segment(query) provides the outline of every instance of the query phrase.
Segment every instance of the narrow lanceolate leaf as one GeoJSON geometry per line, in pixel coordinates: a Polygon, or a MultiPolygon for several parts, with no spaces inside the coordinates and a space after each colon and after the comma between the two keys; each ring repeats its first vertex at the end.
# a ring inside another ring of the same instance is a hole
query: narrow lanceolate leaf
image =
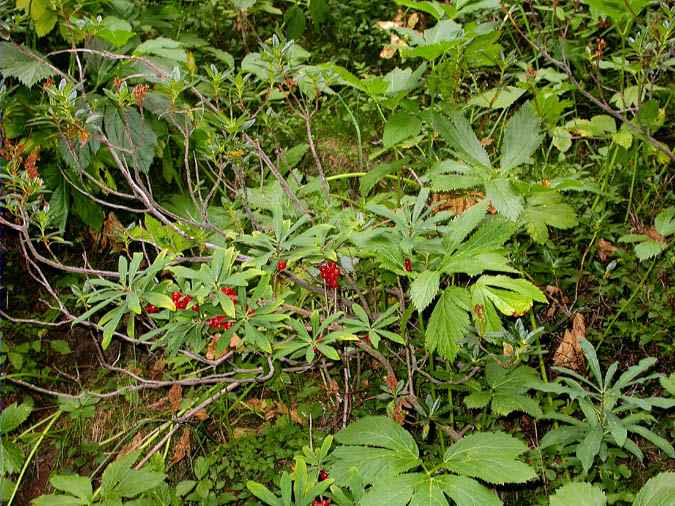
{"type": "Polygon", "coordinates": [[[584,439],[578,444],[576,451],[576,456],[581,462],[584,473],[587,473],[590,469],[596,456],[599,452],[603,436],[603,431],[601,427],[595,426],[589,431],[584,439]]]}
{"type": "Polygon", "coordinates": [[[632,506],[670,506],[675,504],[675,472],[663,472],[652,478],[644,485],[637,495],[632,506]]]}
{"type": "Polygon", "coordinates": [[[392,420],[386,417],[371,416],[363,418],[336,434],[335,439],[341,445],[333,453],[334,463],[329,474],[339,484],[345,484],[349,478],[353,467],[359,469],[362,479],[368,483],[392,477],[419,466],[419,450],[412,436],[392,420]]]}
{"type": "Polygon", "coordinates": [[[510,181],[505,178],[498,178],[485,182],[486,197],[500,214],[513,221],[517,220],[523,210],[523,198],[517,194],[510,181]]]}
{"type": "Polygon", "coordinates": [[[559,488],[554,495],[550,497],[550,506],[605,506],[608,500],[602,490],[587,483],[578,482],[580,483],[569,483],[559,488]]]}
{"type": "Polygon", "coordinates": [[[418,275],[412,283],[410,289],[412,302],[418,311],[423,311],[432,301],[438,292],[440,280],[440,273],[436,271],[425,271],[418,275]]]}
{"type": "Polygon", "coordinates": [[[491,167],[489,156],[479,141],[466,118],[460,113],[454,113],[448,118],[438,115],[434,115],[433,120],[433,126],[448,144],[460,157],[464,161],[478,167],[487,168],[491,167]]]}
{"type": "Polygon", "coordinates": [[[437,351],[442,356],[450,361],[454,360],[459,348],[459,342],[468,332],[470,322],[468,312],[470,308],[470,302],[468,294],[465,289],[458,287],[450,287],[444,291],[435,306],[428,323],[425,338],[425,347],[430,352],[437,351]]]}
{"type": "Polygon", "coordinates": [[[31,87],[38,82],[57,73],[51,66],[46,63],[43,57],[29,49],[22,46],[18,46],[8,42],[0,42],[0,74],[5,77],[15,78],[27,87],[31,87]]]}
{"type": "Polygon", "coordinates": [[[503,171],[507,171],[520,165],[529,163],[532,155],[540,144],[543,138],[539,125],[539,119],[536,114],[532,103],[529,102],[524,105],[511,117],[506,126],[504,136],[500,166],[503,171]]]}
{"type": "Polygon", "coordinates": [[[443,463],[450,470],[458,474],[479,478],[484,481],[495,484],[512,483],[521,483],[536,477],[536,473],[531,467],[516,458],[526,451],[527,447],[524,443],[510,435],[502,432],[475,433],[464,438],[450,447],[444,455],[443,463]]]}

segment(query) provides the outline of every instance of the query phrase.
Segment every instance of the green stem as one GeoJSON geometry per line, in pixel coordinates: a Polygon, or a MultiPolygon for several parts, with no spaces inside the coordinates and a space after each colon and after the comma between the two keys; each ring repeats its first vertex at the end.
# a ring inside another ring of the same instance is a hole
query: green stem
{"type": "Polygon", "coordinates": [[[15,486],[8,502],[8,506],[11,506],[16,495],[25,473],[32,459],[49,431],[54,424],[60,417],[63,412],[60,410],[54,413],[51,417],[51,420],[42,432],[40,436],[23,465],[15,486]]]}
{"type": "MultiPolygon", "coordinates": [[[[352,172],[350,173],[344,173],[326,177],[326,181],[333,181],[343,179],[353,178],[365,176],[368,172],[352,172]]],[[[389,174],[384,176],[385,178],[397,180],[401,180],[409,184],[419,187],[419,183],[413,179],[395,175],[389,174]]]]}

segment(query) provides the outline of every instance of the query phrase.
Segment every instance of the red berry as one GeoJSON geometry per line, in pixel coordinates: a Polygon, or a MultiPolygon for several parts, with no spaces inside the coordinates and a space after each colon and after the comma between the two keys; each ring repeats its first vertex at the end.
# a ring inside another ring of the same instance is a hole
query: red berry
{"type": "Polygon", "coordinates": [[[281,272],[282,271],[286,270],[287,266],[287,262],[284,260],[279,260],[276,265],[277,271],[281,272]]]}
{"type": "Polygon", "coordinates": [[[197,304],[196,304],[192,306],[192,309],[193,311],[198,313],[200,310],[200,306],[197,304]]]}
{"type": "Polygon", "coordinates": [[[207,321],[208,326],[213,329],[229,330],[233,326],[233,322],[226,320],[226,315],[219,315],[209,318],[207,321]]]}
{"type": "Polygon", "coordinates": [[[319,473],[318,480],[320,482],[327,480],[329,477],[329,475],[327,471],[323,469],[321,469],[319,473]]]}
{"type": "Polygon", "coordinates": [[[182,297],[182,293],[179,291],[175,291],[171,293],[171,298],[174,303],[177,303],[180,299],[182,297]]]}
{"type": "Polygon", "coordinates": [[[188,305],[191,301],[192,297],[188,295],[183,295],[185,296],[181,296],[178,300],[174,300],[177,309],[182,310],[186,309],[188,305]]]}
{"type": "Polygon", "coordinates": [[[404,267],[405,271],[410,272],[412,272],[413,268],[412,266],[412,262],[410,259],[406,258],[404,261],[404,267]]]}
{"type": "Polygon", "coordinates": [[[146,313],[150,314],[154,314],[159,312],[160,310],[158,307],[152,304],[148,304],[145,308],[146,313]]]}
{"type": "Polygon", "coordinates": [[[320,275],[326,283],[328,287],[333,288],[339,288],[339,278],[341,274],[340,268],[333,262],[325,262],[319,266],[320,275]]]}
{"type": "Polygon", "coordinates": [[[331,503],[330,499],[318,497],[313,500],[312,505],[313,506],[329,506],[332,504],[331,503]]]}
{"type": "Polygon", "coordinates": [[[233,303],[237,303],[237,294],[235,290],[229,287],[222,287],[220,292],[229,297],[230,297],[233,302],[233,303]]]}

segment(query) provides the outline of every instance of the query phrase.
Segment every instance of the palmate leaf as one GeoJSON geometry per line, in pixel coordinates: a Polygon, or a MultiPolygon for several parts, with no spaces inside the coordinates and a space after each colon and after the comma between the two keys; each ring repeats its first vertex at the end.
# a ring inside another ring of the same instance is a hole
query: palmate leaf
{"type": "Polygon", "coordinates": [[[550,497],[550,506],[605,506],[607,503],[607,499],[603,491],[597,488],[588,483],[578,482],[576,483],[569,483],[559,488],[554,495],[550,497]]]}
{"type": "Polygon", "coordinates": [[[0,73],[5,77],[15,78],[27,87],[31,87],[38,82],[57,73],[51,66],[45,63],[43,57],[31,50],[22,46],[17,46],[8,42],[0,42],[0,73]]]}
{"type": "Polygon", "coordinates": [[[425,336],[425,348],[430,352],[437,351],[443,358],[453,361],[459,349],[459,341],[468,333],[470,321],[468,313],[470,309],[470,300],[467,291],[460,287],[448,287],[442,294],[435,306],[428,323],[425,336]]]}
{"type": "Polygon", "coordinates": [[[334,462],[331,468],[330,476],[339,484],[346,484],[352,467],[358,468],[364,482],[369,483],[396,476],[416,467],[420,464],[418,447],[411,435],[392,420],[386,417],[369,416],[362,418],[336,434],[335,439],[341,445],[333,453],[334,462]]]}
{"type": "Polygon", "coordinates": [[[527,450],[527,446],[521,441],[506,433],[500,432],[488,432],[486,433],[478,433],[467,436],[451,446],[446,452],[443,459],[443,463],[446,468],[458,474],[479,478],[484,481],[495,484],[512,483],[522,483],[536,477],[536,473],[531,467],[516,458],[527,450]]]}
{"type": "Polygon", "coordinates": [[[485,184],[486,198],[490,201],[492,205],[500,214],[513,221],[517,220],[524,208],[523,203],[523,198],[517,193],[510,180],[502,177],[486,181],[485,184]]]}

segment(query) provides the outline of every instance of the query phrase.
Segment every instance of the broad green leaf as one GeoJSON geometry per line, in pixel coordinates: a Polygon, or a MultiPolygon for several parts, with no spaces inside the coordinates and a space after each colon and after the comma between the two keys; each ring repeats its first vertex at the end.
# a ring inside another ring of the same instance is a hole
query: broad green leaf
{"type": "Polygon", "coordinates": [[[665,250],[666,244],[656,240],[652,239],[648,239],[644,241],[637,243],[634,248],[635,253],[639,260],[642,261],[652,258],[658,255],[665,250]]]}
{"type": "Polygon", "coordinates": [[[663,210],[657,215],[654,222],[654,226],[657,232],[663,236],[667,237],[675,233],[675,206],[663,210]]]}
{"type": "Polygon", "coordinates": [[[383,143],[385,148],[389,148],[398,144],[402,141],[419,134],[422,126],[422,122],[415,114],[402,111],[392,115],[387,121],[384,128],[383,143]]]}
{"type": "Polygon", "coordinates": [[[17,0],[16,5],[19,8],[29,13],[31,18],[34,23],[36,32],[39,38],[48,34],[55,26],[58,20],[57,13],[51,8],[53,4],[48,0],[17,0]]]}
{"type": "Polygon", "coordinates": [[[435,114],[433,117],[433,126],[439,133],[453,150],[459,155],[462,160],[479,167],[487,169],[491,168],[489,156],[479,141],[465,117],[461,113],[455,112],[448,118],[435,114]]]}
{"type": "Polygon", "coordinates": [[[555,494],[550,497],[550,506],[605,506],[608,500],[602,490],[591,485],[590,483],[577,482],[575,483],[569,483],[557,489],[555,494]]]}
{"type": "Polygon", "coordinates": [[[28,404],[24,403],[18,405],[13,403],[6,407],[0,414],[0,435],[5,435],[12,431],[26,421],[32,411],[32,407],[28,404]]]}
{"type": "Polygon", "coordinates": [[[416,487],[424,478],[422,474],[405,474],[394,477],[383,477],[376,482],[373,487],[369,489],[359,502],[359,506],[379,506],[383,505],[392,506],[404,506],[408,505],[416,487]]]}
{"type": "Polygon", "coordinates": [[[39,497],[32,502],[32,506],[66,506],[87,505],[91,503],[84,499],[80,499],[75,497],[63,495],[44,495],[39,497]]]}
{"type": "Polygon", "coordinates": [[[633,506],[672,506],[675,502],[675,472],[663,472],[648,480],[647,482],[638,493],[633,503],[633,506]]]}
{"type": "Polygon", "coordinates": [[[668,377],[664,376],[660,378],[660,384],[671,396],[675,396],[675,373],[671,373],[668,377]]]}
{"type": "Polygon", "coordinates": [[[173,301],[170,297],[163,293],[157,292],[145,292],[143,295],[144,299],[149,303],[159,308],[163,308],[168,309],[171,311],[177,310],[173,301]]]}
{"type": "Polygon", "coordinates": [[[356,421],[335,435],[336,441],[340,444],[333,453],[334,462],[330,474],[338,484],[345,484],[350,475],[350,470],[353,466],[358,468],[364,481],[369,483],[398,475],[419,465],[419,453],[417,445],[411,435],[392,420],[386,417],[370,416],[356,421]]]}
{"type": "Polygon", "coordinates": [[[131,167],[135,167],[146,173],[148,172],[155,155],[155,148],[157,144],[157,137],[149,122],[134,108],[122,112],[112,105],[106,106],[104,119],[105,131],[112,145],[121,148],[127,151],[117,151],[117,155],[131,167]]]}
{"type": "Polygon", "coordinates": [[[187,54],[180,43],[174,40],[163,37],[159,37],[154,39],[148,40],[137,46],[133,53],[136,55],[153,55],[163,57],[173,61],[186,63],[187,59],[187,54]]]}
{"type": "Polygon", "coordinates": [[[444,475],[434,479],[443,490],[454,502],[458,506],[501,506],[502,503],[495,493],[484,486],[475,480],[462,476],[444,475]]]}
{"type": "Polygon", "coordinates": [[[112,16],[106,16],[102,22],[102,29],[98,31],[97,35],[104,40],[116,47],[120,47],[126,44],[135,34],[131,25],[125,20],[112,16]]]}
{"type": "Polygon", "coordinates": [[[43,62],[46,60],[40,55],[33,51],[23,46],[18,46],[12,43],[11,42],[0,42],[0,73],[5,77],[11,77],[16,79],[29,88],[38,82],[48,77],[55,75],[56,71],[48,64],[43,62]]]}
{"type": "Polygon", "coordinates": [[[505,86],[488,90],[470,99],[468,104],[492,109],[495,110],[508,108],[525,93],[525,89],[509,86],[505,86]]]}
{"type": "Polygon", "coordinates": [[[485,184],[486,198],[490,201],[492,205],[500,214],[513,221],[517,220],[523,210],[523,198],[515,190],[511,182],[505,178],[495,178],[497,179],[488,180],[485,184]]]}
{"type": "Polygon", "coordinates": [[[283,504],[281,500],[271,492],[270,492],[268,488],[261,484],[253,481],[248,480],[246,484],[247,489],[256,497],[261,500],[266,504],[270,506],[275,506],[283,504]]]}
{"type": "Polygon", "coordinates": [[[56,489],[68,493],[81,499],[88,500],[92,498],[93,492],[91,482],[87,477],[75,475],[70,476],[60,475],[55,475],[50,480],[51,485],[56,489]]]}
{"type": "Polygon", "coordinates": [[[428,322],[425,335],[425,348],[430,352],[436,351],[442,356],[450,361],[454,360],[459,348],[459,341],[464,338],[469,329],[470,322],[468,312],[470,310],[468,294],[465,289],[458,287],[449,287],[444,291],[436,304],[428,322]]]}
{"type": "Polygon", "coordinates": [[[495,484],[512,483],[522,483],[536,477],[536,473],[531,467],[516,458],[527,450],[527,445],[510,435],[503,432],[488,432],[486,433],[476,433],[465,437],[451,446],[444,455],[443,462],[448,469],[458,474],[479,478],[484,481],[495,484]]]}
{"type": "Polygon", "coordinates": [[[431,302],[436,296],[438,292],[440,280],[440,273],[437,271],[424,271],[415,278],[410,287],[411,300],[418,311],[423,311],[431,302]]]}
{"type": "Polygon", "coordinates": [[[526,224],[527,231],[534,240],[539,243],[544,243],[549,239],[548,227],[552,227],[562,229],[567,229],[572,228],[578,224],[577,216],[573,207],[567,204],[563,203],[562,197],[557,191],[548,191],[546,192],[537,192],[527,198],[527,203],[524,211],[521,216],[521,220],[526,224]]]}
{"type": "Polygon", "coordinates": [[[382,180],[386,176],[400,169],[405,163],[403,160],[396,161],[380,164],[369,170],[365,175],[360,177],[359,186],[361,195],[366,196],[378,182],[382,180]]]}

